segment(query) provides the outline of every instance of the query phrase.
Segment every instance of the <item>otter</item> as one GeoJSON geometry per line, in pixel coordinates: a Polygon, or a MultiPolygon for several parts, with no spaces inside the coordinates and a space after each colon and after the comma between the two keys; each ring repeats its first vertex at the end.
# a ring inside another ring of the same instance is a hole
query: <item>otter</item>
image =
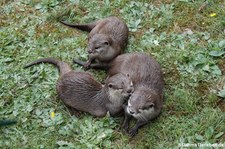
{"type": "Polygon", "coordinates": [[[99,20],[98,21],[86,24],[71,24],[63,21],[59,21],[64,25],[84,31],[89,32],[88,39],[88,56],[89,56],[88,60],[85,64],[84,66],[87,70],[89,67],[93,60],[97,63],[108,63],[112,60],[117,56],[122,53],[122,51],[126,48],[128,40],[128,35],[129,31],[127,25],[122,20],[117,17],[113,16],[107,18],[99,20]]]}
{"type": "Polygon", "coordinates": [[[126,101],[133,91],[133,85],[131,80],[128,74],[119,73],[107,78],[104,86],[95,80],[91,74],[85,72],[81,72],[72,70],[70,66],[66,63],[61,61],[54,58],[43,58],[26,65],[24,68],[27,68],[33,65],[44,63],[49,63],[57,66],[60,72],[60,76],[57,82],[56,88],[58,96],[63,102],[66,106],[70,108],[74,111],[81,111],[89,113],[94,116],[99,117],[104,117],[108,111],[111,116],[117,116],[122,110],[123,112],[122,104],[126,101]]]}
{"type": "MultiPolygon", "coordinates": [[[[138,129],[142,126],[146,124],[159,115],[162,108],[163,102],[163,95],[164,81],[163,76],[160,65],[151,57],[141,53],[126,53],[128,54],[123,54],[116,57],[111,63],[102,65],[94,64],[90,65],[91,68],[103,68],[108,71],[108,78],[118,73],[127,73],[129,74],[134,86],[134,91],[130,97],[129,96],[128,105],[124,105],[125,115],[124,121],[121,127],[126,130],[132,137],[138,133],[138,129]],[[138,120],[136,124],[129,132],[129,121],[133,117],[138,120]]],[[[85,63],[78,60],[74,60],[75,63],[82,65],[85,63]]]]}

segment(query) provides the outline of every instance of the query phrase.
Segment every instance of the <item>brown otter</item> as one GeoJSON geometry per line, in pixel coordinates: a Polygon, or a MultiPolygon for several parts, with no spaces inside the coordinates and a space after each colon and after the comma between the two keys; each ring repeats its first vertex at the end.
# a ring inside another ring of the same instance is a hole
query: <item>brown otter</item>
{"type": "Polygon", "coordinates": [[[90,32],[88,38],[88,48],[89,58],[87,62],[85,63],[84,68],[88,68],[92,61],[94,60],[98,63],[107,63],[109,62],[117,56],[122,53],[122,50],[124,50],[127,44],[128,40],[128,28],[126,24],[120,19],[118,17],[112,16],[107,18],[99,20],[95,22],[86,24],[70,24],[63,21],[61,21],[61,23],[67,26],[79,29],[83,31],[85,31],[90,32]]]}
{"type": "MultiPolygon", "coordinates": [[[[138,53],[123,54],[116,57],[111,63],[99,66],[98,64],[91,64],[90,67],[93,68],[105,68],[108,72],[108,76],[110,77],[118,73],[126,73],[130,74],[130,77],[134,85],[135,90],[132,94],[128,101],[128,105],[124,106],[125,112],[125,118],[122,127],[126,130],[128,130],[130,120],[132,116],[137,119],[137,123],[129,132],[130,135],[133,136],[138,133],[138,128],[146,124],[151,120],[158,116],[162,108],[163,91],[164,83],[162,72],[159,64],[151,57],[144,54],[138,53]]],[[[81,65],[85,63],[81,61],[76,60],[74,62],[81,65]]]]}
{"type": "Polygon", "coordinates": [[[56,87],[59,98],[64,102],[66,106],[79,111],[87,112],[97,117],[102,117],[106,115],[108,110],[111,116],[115,116],[123,110],[122,105],[124,102],[130,95],[133,91],[133,84],[128,76],[121,73],[112,76],[107,79],[104,86],[96,81],[91,74],[84,72],[73,71],[70,66],[66,63],[58,60],[54,58],[43,58],[29,64],[23,68],[27,68],[33,65],[41,63],[50,63],[55,65],[59,68],[60,72],[60,77],[57,82],[57,86],[56,87]]]}

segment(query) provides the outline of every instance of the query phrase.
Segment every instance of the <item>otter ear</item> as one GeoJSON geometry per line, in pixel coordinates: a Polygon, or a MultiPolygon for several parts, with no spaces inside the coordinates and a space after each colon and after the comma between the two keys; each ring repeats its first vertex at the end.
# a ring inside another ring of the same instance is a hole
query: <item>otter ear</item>
{"type": "Polygon", "coordinates": [[[130,77],[129,73],[128,72],[126,75],[129,79],[130,77]]]}

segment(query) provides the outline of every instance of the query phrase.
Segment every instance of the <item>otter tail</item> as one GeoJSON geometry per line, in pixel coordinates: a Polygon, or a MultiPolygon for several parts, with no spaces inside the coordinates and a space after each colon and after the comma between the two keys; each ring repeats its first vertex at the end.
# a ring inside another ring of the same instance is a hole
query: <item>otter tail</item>
{"type": "Polygon", "coordinates": [[[59,22],[67,26],[74,28],[76,28],[83,31],[89,32],[95,27],[97,23],[96,22],[87,24],[72,24],[62,21],[59,22]]]}
{"type": "Polygon", "coordinates": [[[60,72],[60,74],[61,76],[72,70],[70,66],[66,63],[61,61],[54,58],[42,58],[44,59],[39,59],[31,63],[24,66],[24,68],[27,68],[34,65],[42,63],[49,63],[57,66],[60,72]]]}

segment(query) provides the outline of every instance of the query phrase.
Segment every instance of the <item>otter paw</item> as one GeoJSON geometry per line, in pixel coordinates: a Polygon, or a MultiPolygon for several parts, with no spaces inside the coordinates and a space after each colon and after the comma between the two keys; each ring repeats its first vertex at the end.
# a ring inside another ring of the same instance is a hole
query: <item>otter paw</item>
{"type": "Polygon", "coordinates": [[[138,130],[136,129],[131,129],[128,134],[129,134],[130,137],[134,137],[138,132],[138,130]]]}
{"type": "Polygon", "coordinates": [[[90,68],[90,64],[89,63],[85,63],[83,66],[85,70],[91,69],[90,68]]]}

